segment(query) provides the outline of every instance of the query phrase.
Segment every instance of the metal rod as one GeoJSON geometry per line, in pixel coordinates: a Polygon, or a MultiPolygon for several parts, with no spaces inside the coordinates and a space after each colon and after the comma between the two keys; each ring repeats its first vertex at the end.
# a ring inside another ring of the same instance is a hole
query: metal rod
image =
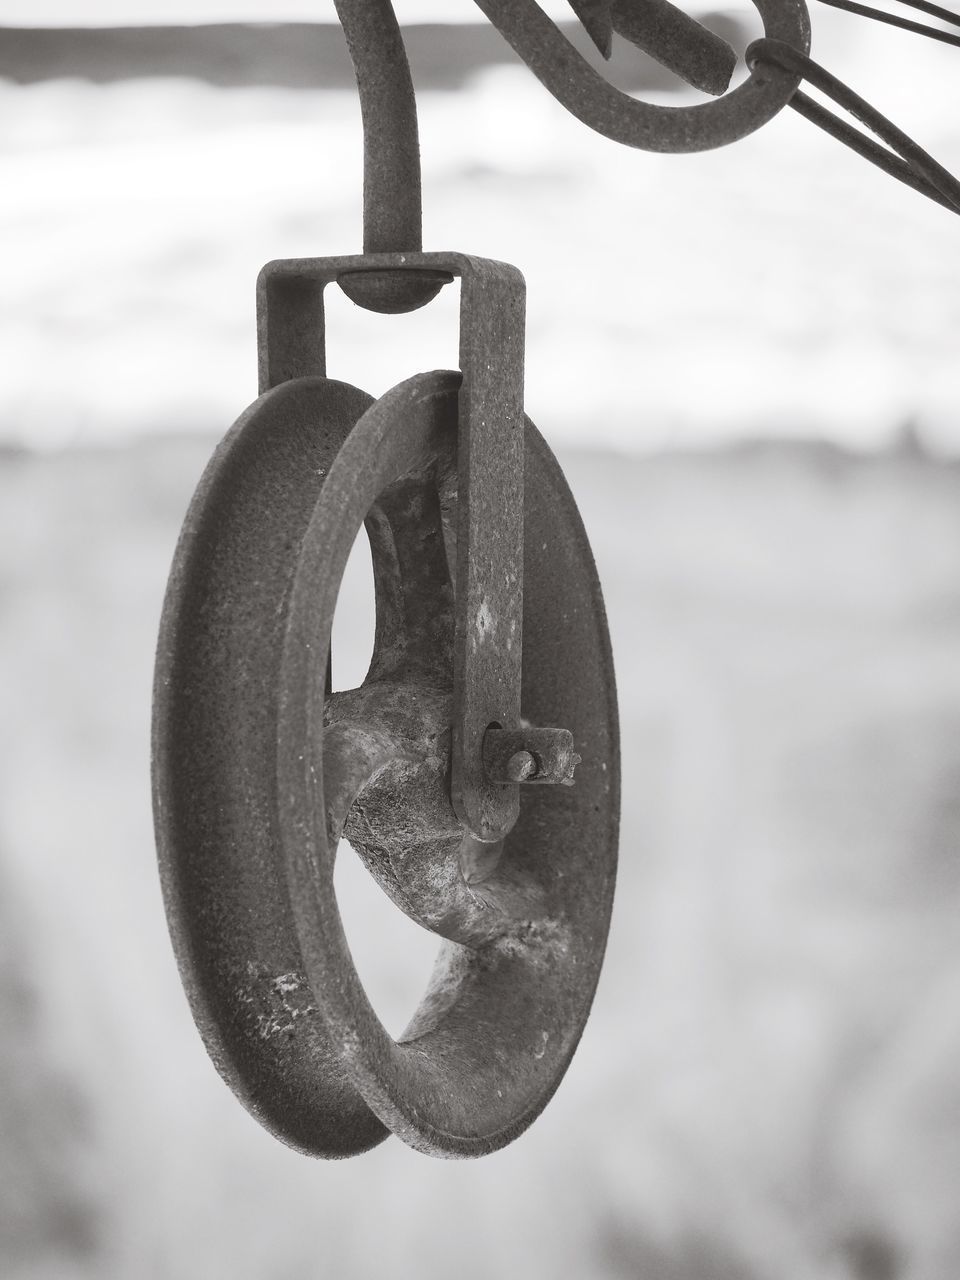
{"type": "MultiPolygon", "coordinates": [[[[390,0],[334,0],[357,77],[364,136],[363,253],[394,253],[419,252],[422,247],[422,209],[419,137],[414,89],[400,29],[390,0]]],[[[428,303],[451,277],[406,271],[361,273],[341,283],[341,288],[358,305],[377,312],[394,313],[412,311],[428,303]]]]}
{"type": "Polygon", "coordinates": [[[334,0],[354,66],[360,98],[364,138],[364,208],[363,249],[364,253],[419,251],[422,247],[421,175],[417,115],[413,84],[400,30],[390,0],[334,0]]]}
{"type": "MultiPolygon", "coordinates": [[[[617,89],[583,58],[536,0],[474,0],[536,77],[567,110],[595,131],[625,145],[655,152],[693,152],[712,149],[743,138],[773,118],[788,102],[799,85],[799,76],[765,66],[762,81],[756,75],[715,101],[679,107],[643,102],[617,89]]],[[[752,0],[760,14],[766,35],[806,50],[810,42],[809,20],[805,0],[752,0]]],[[[684,59],[689,59],[690,31],[657,34],[656,43],[685,47],[684,59]]],[[[652,38],[643,46],[660,58],[652,38]]],[[[625,10],[616,9],[616,22],[623,23],[625,10]]]]}

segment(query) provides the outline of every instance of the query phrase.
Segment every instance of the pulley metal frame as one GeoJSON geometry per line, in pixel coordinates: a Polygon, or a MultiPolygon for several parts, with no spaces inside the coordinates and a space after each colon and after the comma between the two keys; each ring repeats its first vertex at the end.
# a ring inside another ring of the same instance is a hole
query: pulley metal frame
{"type": "MultiPolygon", "coordinates": [[[[534,0],[476,0],[480,8],[549,91],[584,124],[619,142],[649,151],[688,152],[712,149],[740,139],[763,125],[787,105],[800,83],[801,73],[766,63],[755,68],[746,82],[714,102],[677,108],[641,102],[618,90],[593,69],[534,0]]],[[[415,95],[405,50],[391,0],[334,0],[356,72],[364,129],[364,170],[363,243],[365,254],[420,252],[422,245],[421,169],[415,95]]],[[[705,63],[717,62],[705,30],[666,0],[650,0],[647,25],[638,44],[695,83],[705,63]]],[[[407,311],[423,306],[435,296],[441,284],[427,275],[410,275],[387,286],[370,273],[342,285],[356,304],[377,311],[407,311]]],[[[810,44],[809,16],[804,0],[752,0],[762,19],[765,35],[807,52],[810,44]]]]}
{"type": "MultiPolygon", "coordinates": [[[[458,253],[422,253],[420,163],[414,90],[391,0],[335,0],[357,72],[364,126],[364,254],[268,263],[257,284],[261,397],[241,417],[213,457],[187,514],[167,590],[156,665],[153,772],[156,828],[169,925],[194,1016],[218,1069],[251,1111],[284,1141],[312,1154],[343,1157],[372,1147],[392,1131],[429,1154],[475,1156],[501,1147],[530,1125],[558,1085],[582,1032],[596,986],[610,921],[619,817],[619,745],[612,660],[599,581],[577,508],[547,446],[523,413],[524,283],[515,268],[458,253]],[[323,289],[333,281],[360,306],[387,314],[415,310],[458,275],[461,282],[460,372],[416,374],[377,400],[325,376],[323,289]],[[396,905],[443,941],[431,986],[399,1041],[386,1034],[356,974],[336,903],[332,869],[342,834],[396,905]],[[378,612],[373,660],[359,689],[331,692],[329,639],[342,570],[361,523],[370,537],[378,612]]],[[[608,137],[652,151],[694,151],[722,145],[749,134],[789,103],[902,180],[958,211],[960,187],[929,155],[807,57],[811,30],[804,0],[755,0],[766,36],[749,48],[750,79],[715,103],[673,109],[636,101],[613,88],[583,60],[533,0],[476,0],[534,73],[580,119],[608,137]],[[894,149],[889,153],[796,91],[806,77],[894,149]]],[[[733,51],[665,0],[575,0],[574,7],[603,53],[617,29],[699,87],[719,93],[729,80],[733,51]]]]}
{"type": "Polygon", "coordinates": [[[291,260],[267,264],[257,282],[261,396],[228,434],[197,489],[176,554],[163,616],[155,685],[154,797],[162,876],[171,932],[196,1021],[216,1066],[250,1111],[283,1140],[313,1155],[344,1156],[368,1149],[391,1131],[430,1154],[473,1156],[498,1148],[527,1128],[557,1087],[580,1037],[598,979],[612,904],[619,815],[619,755],[614,676],[599,582],[576,507],[550,452],[522,411],[524,281],[513,268],[458,253],[291,260]],[[461,372],[417,375],[377,400],[325,376],[323,287],[368,271],[387,283],[406,272],[461,279],[461,372]],[[341,832],[394,903],[444,940],[430,989],[399,1042],[386,1035],[353,967],[331,879],[341,832]],[[376,642],[368,676],[358,690],[331,693],[326,676],[334,605],[346,557],[362,520],[370,538],[377,603],[376,642]],[[523,788],[525,782],[567,782],[576,763],[575,786],[523,788]],[[510,769],[524,755],[535,764],[517,776],[510,769]]]}
{"type": "Polygon", "coordinates": [[[460,366],[463,379],[460,400],[458,463],[459,494],[453,760],[451,779],[454,808],[475,836],[484,842],[501,838],[514,825],[518,811],[517,786],[490,781],[483,764],[483,737],[491,723],[507,731],[519,728],[522,641],[524,468],[523,463],[523,395],[525,288],[522,274],[505,264],[457,253],[425,253],[285,260],[268,263],[258,280],[258,331],[261,392],[289,377],[325,373],[323,292],[334,280],[348,287],[369,279],[382,290],[406,279],[461,280],[460,366]]]}

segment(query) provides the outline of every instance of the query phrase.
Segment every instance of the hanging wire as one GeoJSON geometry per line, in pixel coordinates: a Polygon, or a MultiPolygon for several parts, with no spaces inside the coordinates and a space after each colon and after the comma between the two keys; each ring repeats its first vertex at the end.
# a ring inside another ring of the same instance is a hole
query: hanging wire
{"type": "Polygon", "coordinates": [[[783,42],[766,38],[755,41],[745,52],[748,65],[766,62],[797,73],[887,144],[881,146],[801,92],[795,92],[789,103],[795,110],[892,176],[955,213],[960,213],[960,182],[907,135],[851,89],[802,52],[783,42]]]}
{"type": "MultiPolygon", "coordinates": [[[[960,35],[949,32],[858,3],[854,0],[819,0],[825,5],[871,19],[939,41],[960,47],[960,35]]],[[[926,0],[900,0],[900,3],[956,26],[960,26],[960,15],[926,0]]]]}

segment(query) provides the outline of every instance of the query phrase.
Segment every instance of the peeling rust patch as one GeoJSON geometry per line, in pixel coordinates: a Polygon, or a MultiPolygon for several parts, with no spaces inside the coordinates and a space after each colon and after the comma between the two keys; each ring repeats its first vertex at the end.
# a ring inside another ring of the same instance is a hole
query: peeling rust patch
{"type": "Polygon", "coordinates": [[[319,1012],[306,975],[292,972],[272,974],[253,961],[247,963],[247,983],[238,990],[238,999],[241,1005],[250,1007],[254,1015],[257,1034],[261,1040],[270,1040],[278,1037],[291,1036],[296,1032],[298,1020],[319,1012]]]}

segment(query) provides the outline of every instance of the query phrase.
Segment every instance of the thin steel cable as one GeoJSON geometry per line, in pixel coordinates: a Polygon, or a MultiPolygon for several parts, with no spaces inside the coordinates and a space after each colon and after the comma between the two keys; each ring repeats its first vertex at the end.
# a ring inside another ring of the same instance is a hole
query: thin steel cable
{"type": "Polygon", "coordinates": [[[906,134],[847,86],[803,53],[780,41],[761,39],[750,45],[745,53],[749,66],[763,61],[797,73],[877,136],[887,147],[883,147],[800,92],[794,93],[790,106],[889,174],[956,213],[960,213],[960,182],[906,134]]]}
{"type": "MultiPolygon", "coordinates": [[[[819,0],[822,4],[865,17],[945,43],[960,47],[960,35],[949,32],[904,18],[858,3],[854,0],[819,0]]],[[[938,10],[935,15],[960,26],[960,18],[932,5],[920,5],[914,0],[902,0],[916,8],[922,8],[926,11],[938,10]]]]}
{"type": "Polygon", "coordinates": [[[944,21],[956,25],[960,25],[960,16],[954,11],[933,3],[929,0],[899,0],[899,3],[939,18],[944,21]]]}
{"type": "Polygon", "coordinates": [[[801,115],[893,177],[952,212],[960,211],[946,196],[921,176],[904,160],[832,113],[823,106],[801,92],[797,92],[791,102],[791,106],[801,115]]]}
{"type": "MultiPolygon", "coordinates": [[[[960,15],[954,11],[934,3],[930,0],[897,0],[903,5],[937,18],[947,23],[960,26],[960,15]]],[[[821,0],[822,3],[834,3],[836,7],[847,7],[836,0],[821,0]]],[[[885,12],[871,9],[870,14],[885,12]]]]}

